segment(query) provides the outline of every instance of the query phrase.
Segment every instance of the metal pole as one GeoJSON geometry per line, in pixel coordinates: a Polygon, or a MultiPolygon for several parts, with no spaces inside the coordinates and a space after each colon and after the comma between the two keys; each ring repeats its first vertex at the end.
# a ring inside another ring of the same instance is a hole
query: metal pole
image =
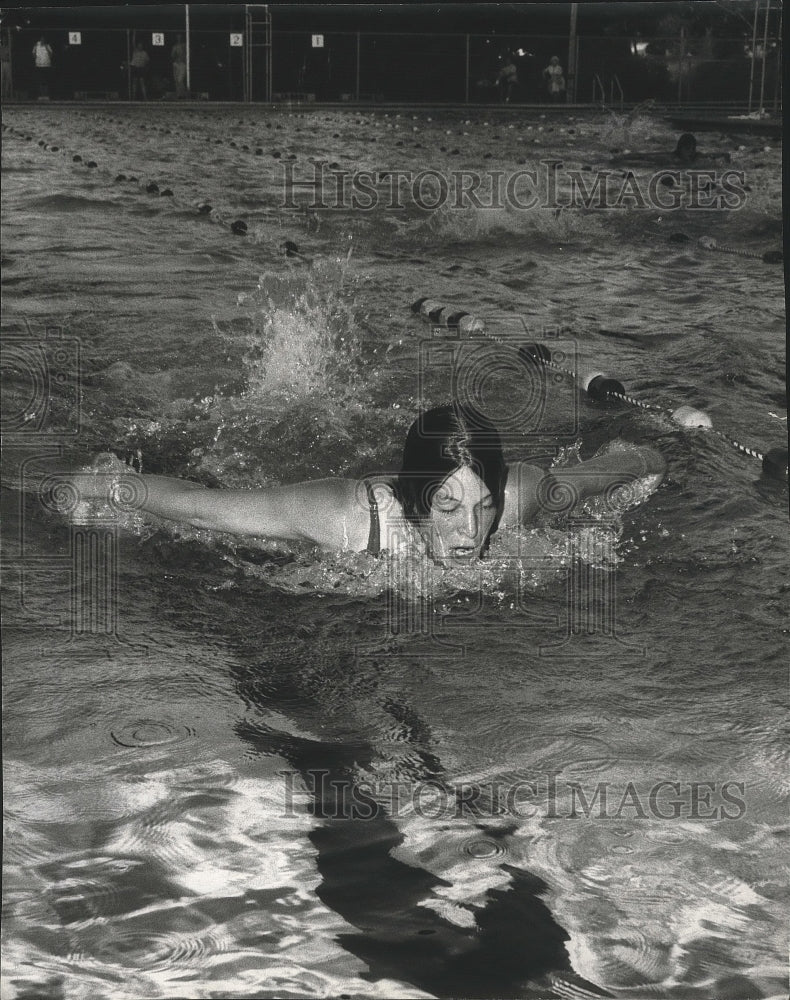
{"type": "MultiPolygon", "coordinates": [[[[775,82],[773,105],[773,110],[777,112],[779,105],[780,82],[782,73],[782,48],[780,42],[776,49],[776,63],[774,68],[775,82]]],[[[782,19],[783,9],[780,4],[779,11],[779,21],[777,35],[777,39],[782,40],[782,19]]]]}
{"type": "Polygon", "coordinates": [[[132,50],[131,45],[131,33],[130,29],[126,29],[127,51],[127,87],[128,99],[130,102],[133,98],[131,67],[131,54],[132,50]]]}
{"type": "Polygon", "coordinates": [[[267,23],[266,34],[268,43],[267,54],[266,96],[266,101],[271,102],[273,98],[272,88],[273,86],[273,23],[268,5],[265,6],[267,23]]]}
{"type": "Polygon", "coordinates": [[[576,42],[578,3],[571,3],[568,55],[568,77],[566,89],[566,102],[570,102],[572,94],[575,90],[576,62],[576,42]]]}
{"type": "Polygon", "coordinates": [[[761,74],[760,99],[759,110],[762,115],[764,96],[766,67],[768,54],[768,34],[771,0],[767,0],[766,5],[763,47],[763,54],[761,74]]]}
{"type": "Polygon", "coordinates": [[[576,40],[575,53],[575,75],[573,83],[573,103],[576,103],[578,90],[579,62],[579,39],[577,34],[576,40]]]}
{"type": "Polygon", "coordinates": [[[187,97],[191,92],[190,39],[190,6],[187,2],[185,5],[185,24],[186,46],[186,81],[187,97]]]}
{"type": "Polygon", "coordinates": [[[681,25],[680,34],[680,42],[678,70],[678,103],[681,103],[682,99],[682,84],[684,60],[685,40],[685,27],[681,25]]]}
{"type": "Polygon", "coordinates": [[[355,100],[359,103],[360,97],[360,32],[356,32],[356,69],[355,92],[355,100]]]}
{"type": "Polygon", "coordinates": [[[469,104],[470,86],[470,35],[466,33],[465,40],[465,103],[469,104]]]}
{"type": "Polygon", "coordinates": [[[752,108],[754,73],[755,54],[757,30],[757,20],[760,0],[755,0],[755,4],[753,24],[753,32],[751,50],[750,80],[749,85],[748,113],[751,113],[752,108]]]}
{"type": "Polygon", "coordinates": [[[243,55],[243,98],[245,102],[250,102],[250,84],[249,80],[250,72],[250,55],[251,51],[250,38],[251,34],[250,27],[250,22],[249,5],[245,4],[245,23],[243,55]]]}

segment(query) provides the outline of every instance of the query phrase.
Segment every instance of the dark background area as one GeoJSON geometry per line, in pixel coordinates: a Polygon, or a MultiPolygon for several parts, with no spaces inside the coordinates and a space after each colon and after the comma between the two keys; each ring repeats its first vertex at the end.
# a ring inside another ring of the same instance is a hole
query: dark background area
{"type": "MultiPolygon", "coordinates": [[[[500,93],[493,83],[506,55],[513,54],[520,78],[513,101],[546,101],[542,71],[553,54],[567,70],[571,4],[298,4],[270,3],[273,94],[314,95],[316,100],[352,99],[356,96],[385,101],[482,102],[499,100],[500,93]],[[324,48],[312,47],[312,34],[324,35],[324,48]]],[[[754,6],[752,2],[693,2],[578,3],[577,101],[600,101],[600,82],[607,103],[632,102],[653,98],[662,101],[747,101],[749,87],[754,6]]],[[[74,6],[5,5],[2,10],[4,34],[11,46],[15,96],[23,98],[38,94],[31,48],[42,33],[54,50],[51,97],[70,99],[76,94],[128,96],[128,56],[139,39],[150,55],[149,98],[172,97],[171,50],[186,21],[184,4],[85,4],[74,6]],[[82,45],[69,45],[68,31],[82,32],[82,45]],[[152,46],[152,32],[164,32],[165,46],[152,46]]],[[[244,99],[244,49],[230,46],[229,33],[245,31],[244,4],[189,4],[190,8],[191,94],[219,101],[244,99]]],[[[769,20],[769,42],[765,64],[765,105],[771,107],[781,100],[780,6],[774,2],[769,20]]],[[[763,2],[758,20],[758,58],[754,61],[758,91],[762,70],[763,2]]],[[[255,72],[261,80],[265,74],[265,50],[257,49],[255,72]]]]}

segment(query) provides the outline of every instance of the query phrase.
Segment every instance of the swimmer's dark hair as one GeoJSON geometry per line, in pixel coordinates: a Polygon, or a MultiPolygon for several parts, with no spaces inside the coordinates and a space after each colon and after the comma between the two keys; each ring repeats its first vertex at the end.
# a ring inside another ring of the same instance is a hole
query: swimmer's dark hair
{"type": "Polygon", "coordinates": [[[468,467],[480,477],[489,489],[496,505],[496,516],[483,546],[485,552],[492,534],[496,531],[504,509],[507,471],[498,430],[487,418],[470,407],[456,401],[450,404],[423,412],[410,427],[404,447],[402,467],[397,479],[397,492],[406,517],[415,523],[429,516],[434,494],[446,477],[461,467],[468,467]]]}

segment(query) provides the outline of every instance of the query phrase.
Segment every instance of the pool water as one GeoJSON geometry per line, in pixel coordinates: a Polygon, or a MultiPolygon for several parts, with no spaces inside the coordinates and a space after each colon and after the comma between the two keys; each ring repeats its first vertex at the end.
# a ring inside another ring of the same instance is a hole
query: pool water
{"type": "Polygon", "coordinates": [[[517,171],[560,160],[563,170],[610,169],[613,150],[671,151],[677,138],[657,117],[456,110],[432,112],[22,106],[4,109],[3,226],[6,452],[3,475],[5,712],[4,997],[628,997],[770,998],[786,994],[787,798],[786,694],[788,565],[787,485],[761,477],[760,462],[715,433],[680,428],[667,414],[681,404],[704,410],[719,432],[760,453],[786,442],[783,271],[758,256],[781,245],[781,151],[751,138],[706,133],[704,148],[727,152],[749,189],[738,210],[438,207],[322,206],[314,198],[315,160],[349,170],[517,171]],[[396,468],[404,433],[420,408],[441,402],[475,379],[492,419],[506,427],[507,457],[572,463],[614,438],[654,445],[667,458],[668,476],[656,493],[614,514],[593,504],[567,521],[500,535],[480,568],[444,572],[417,558],[321,553],[259,539],[233,539],[120,511],[42,503],[27,481],[34,459],[61,459],[76,467],[107,448],[142,462],[144,471],[187,477],[210,486],[255,486],[396,468]],[[657,409],[591,403],[568,379],[547,374],[535,403],[508,362],[510,345],[540,338],[657,409]],[[424,295],[479,315],[506,344],[467,344],[426,324],[409,307],[424,295]],[[701,235],[754,256],[704,249],[701,235]],[[531,405],[529,427],[512,417],[531,405]],[[470,376],[470,349],[484,354],[470,376]]]}

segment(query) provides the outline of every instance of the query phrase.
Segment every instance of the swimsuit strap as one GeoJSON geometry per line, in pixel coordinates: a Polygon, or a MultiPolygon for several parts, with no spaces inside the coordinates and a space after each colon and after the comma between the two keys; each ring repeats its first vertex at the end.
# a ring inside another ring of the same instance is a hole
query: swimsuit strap
{"type": "Polygon", "coordinates": [[[381,551],[381,529],[379,525],[379,507],[376,495],[373,491],[373,483],[366,479],[365,486],[368,496],[368,505],[370,508],[370,532],[368,535],[368,546],[366,551],[373,556],[377,556],[381,551]]]}
{"type": "Polygon", "coordinates": [[[372,555],[377,556],[380,554],[380,528],[378,504],[374,492],[373,484],[370,480],[366,480],[365,483],[370,513],[370,526],[368,542],[366,551],[372,555]]]}

